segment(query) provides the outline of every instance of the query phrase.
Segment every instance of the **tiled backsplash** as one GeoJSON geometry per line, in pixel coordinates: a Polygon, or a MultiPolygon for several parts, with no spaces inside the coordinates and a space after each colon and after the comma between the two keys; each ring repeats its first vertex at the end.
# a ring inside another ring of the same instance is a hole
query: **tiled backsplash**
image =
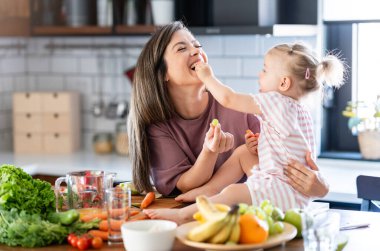
{"type": "MultiPolygon", "coordinates": [[[[111,100],[130,100],[131,83],[122,72],[134,66],[142,47],[149,37],[128,37],[124,38],[116,37],[105,38],[95,37],[66,38],[62,37],[46,38],[0,38],[0,151],[8,151],[12,149],[12,93],[20,91],[77,91],[81,94],[82,134],[82,149],[91,149],[92,136],[95,132],[106,131],[114,132],[117,120],[110,120],[103,117],[95,118],[91,112],[93,104],[99,100],[101,92],[106,104],[111,100]]],[[[258,74],[262,66],[264,52],[273,45],[281,42],[292,42],[301,40],[314,47],[316,46],[316,37],[277,37],[254,35],[236,35],[232,36],[197,36],[208,56],[215,73],[220,79],[238,91],[249,92],[256,92],[258,74]]]]}

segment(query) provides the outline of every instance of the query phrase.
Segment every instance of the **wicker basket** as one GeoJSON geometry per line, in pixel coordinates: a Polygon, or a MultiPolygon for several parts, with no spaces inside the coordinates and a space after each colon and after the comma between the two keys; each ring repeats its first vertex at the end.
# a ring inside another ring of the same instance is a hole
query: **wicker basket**
{"type": "Polygon", "coordinates": [[[363,131],[365,132],[360,132],[358,135],[358,139],[360,151],[363,158],[366,159],[380,159],[380,131],[363,131]]]}

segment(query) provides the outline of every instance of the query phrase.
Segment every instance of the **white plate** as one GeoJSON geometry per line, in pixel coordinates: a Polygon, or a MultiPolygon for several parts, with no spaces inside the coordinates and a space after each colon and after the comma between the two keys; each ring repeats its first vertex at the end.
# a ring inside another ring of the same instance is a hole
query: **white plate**
{"type": "Polygon", "coordinates": [[[245,250],[261,248],[268,248],[276,246],[293,239],[297,233],[297,229],[292,225],[284,222],[285,227],[283,233],[275,235],[269,237],[266,242],[258,244],[240,244],[236,245],[216,244],[212,244],[208,243],[191,241],[186,238],[187,234],[190,230],[199,224],[198,222],[194,221],[182,225],[178,227],[176,232],[176,236],[180,241],[186,245],[197,248],[208,250],[227,250],[231,251],[240,250],[245,250]]]}

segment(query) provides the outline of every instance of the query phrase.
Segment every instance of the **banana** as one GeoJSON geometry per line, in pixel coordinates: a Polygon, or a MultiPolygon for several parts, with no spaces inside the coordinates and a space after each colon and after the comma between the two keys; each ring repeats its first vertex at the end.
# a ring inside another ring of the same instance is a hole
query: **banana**
{"type": "MultiPolygon", "coordinates": [[[[197,211],[197,212],[193,214],[193,219],[201,223],[203,223],[207,221],[207,219],[202,215],[200,211],[197,211]]],[[[222,204],[214,204],[217,210],[221,212],[226,212],[230,211],[230,207],[228,205],[222,204]]]]}
{"type": "Polygon", "coordinates": [[[224,227],[220,230],[213,236],[208,240],[207,241],[207,242],[215,244],[224,244],[228,239],[231,233],[232,228],[234,223],[235,216],[234,215],[229,213],[226,217],[226,222],[224,227]]]}
{"type": "Polygon", "coordinates": [[[229,243],[233,244],[237,244],[239,242],[240,236],[240,225],[239,220],[240,216],[238,211],[234,216],[235,216],[233,226],[229,237],[227,241],[229,243]]]}
{"type": "Polygon", "coordinates": [[[197,226],[190,230],[187,236],[188,240],[199,242],[203,242],[215,235],[218,232],[225,226],[227,218],[226,215],[219,215],[219,217],[214,217],[213,219],[206,222],[197,226]]]}
{"type": "Polygon", "coordinates": [[[217,209],[215,205],[209,201],[209,200],[206,196],[200,195],[202,196],[197,196],[196,201],[197,206],[199,211],[204,218],[206,218],[207,221],[210,220],[224,216],[225,217],[226,216],[228,212],[223,212],[217,209]]]}

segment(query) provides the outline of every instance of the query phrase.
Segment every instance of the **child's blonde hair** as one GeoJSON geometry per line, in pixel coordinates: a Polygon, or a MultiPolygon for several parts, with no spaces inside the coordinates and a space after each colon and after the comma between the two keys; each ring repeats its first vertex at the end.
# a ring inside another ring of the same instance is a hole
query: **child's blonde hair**
{"type": "Polygon", "coordinates": [[[343,62],[336,56],[331,54],[327,55],[320,60],[315,55],[307,46],[299,43],[292,44],[279,44],[270,49],[268,53],[276,52],[283,53],[289,57],[287,61],[287,68],[290,74],[294,77],[298,84],[299,90],[303,95],[313,91],[318,90],[321,86],[326,85],[338,88],[343,84],[345,67],[343,62]]]}

